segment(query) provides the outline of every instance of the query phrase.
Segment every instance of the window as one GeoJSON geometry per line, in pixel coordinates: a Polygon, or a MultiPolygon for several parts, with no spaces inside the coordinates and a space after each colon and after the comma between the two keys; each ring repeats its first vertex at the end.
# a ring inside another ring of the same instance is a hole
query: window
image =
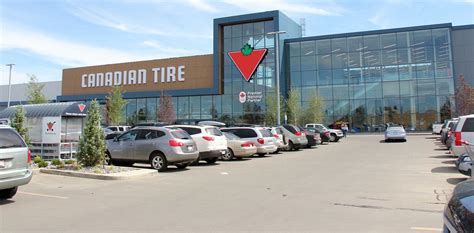
{"type": "Polygon", "coordinates": [[[378,66],[382,64],[381,59],[381,53],[378,49],[377,51],[367,51],[363,52],[363,62],[364,66],[378,66]]]}
{"type": "Polygon", "coordinates": [[[466,119],[464,123],[461,131],[464,132],[474,132],[474,118],[466,118],[466,119]]]}
{"type": "Polygon", "coordinates": [[[228,131],[236,135],[241,138],[253,138],[258,136],[256,132],[254,130],[250,129],[229,129],[224,131],[228,131]]]}
{"type": "Polygon", "coordinates": [[[118,139],[118,141],[134,141],[139,133],[139,130],[132,130],[130,131],[125,133],[121,135],[118,139]]]}
{"type": "Polygon", "coordinates": [[[265,23],[263,22],[258,22],[253,24],[254,26],[254,35],[264,34],[265,27],[265,23]]]}
{"type": "Polygon", "coordinates": [[[301,70],[315,70],[316,68],[316,57],[314,56],[304,56],[302,57],[301,58],[301,70]]]}
{"type": "Polygon", "coordinates": [[[306,42],[301,42],[301,55],[304,56],[314,56],[316,53],[316,45],[315,41],[304,41],[306,42]]]}
{"type": "Polygon", "coordinates": [[[296,128],[290,125],[283,125],[283,127],[292,133],[294,133],[299,132],[295,129],[296,128]]]}
{"type": "Polygon", "coordinates": [[[338,53],[336,54],[347,52],[346,38],[334,38],[336,39],[331,39],[331,47],[332,53],[338,53]]]}
{"type": "Polygon", "coordinates": [[[312,86],[316,85],[317,78],[317,74],[316,71],[304,71],[302,72],[301,73],[301,79],[302,81],[301,85],[304,86],[312,86]]]}
{"type": "Polygon", "coordinates": [[[260,129],[259,131],[262,135],[262,137],[272,137],[272,135],[270,131],[268,130],[260,129]]]}
{"type": "MultiPolygon", "coordinates": [[[[171,131],[171,135],[175,138],[182,139],[191,139],[190,135],[185,131],[180,129],[176,130],[171,131]]],[[[160,132],[159,130],[158,132],[160,132]]]]}
{"type": "Polygon", "coordinates": [[[325,40],[320,40],[316,42],[317,44],[317,50],[318,54],[326,54],[331,53],[331,43],[329,39],[325,40]]]}
{"type": "Polygon", "coordinates": [[[360,51],[364,49],[362,37],[360,36],[356,37],[351,37],[347,38],[347,44],[349,52],[353,52],[360,51]]]}
{"type": "Polygon", "coordinates": [[[432,45],[431,30],[423,30],[421,31],[415,31],[413,32],[414,44],[411,45],[413,46],[427,46],[432,45]]]}
{"type": "Polygon", "coordinates": [[[392,97],[399,96],[399,82],[383,82],[383,96],[386,97],[392,97]]]}
{"type": "Polygon", "coordinates": [[[384,66],[383,69],[383,80],[386,81],[397,81],[398,79],[398,66],[384,66]]]}
{"type": "Polygon", "coordinates": [[[333,54],[332,59],[332,68],[346,68],[347,66],[347,53],[335,53],[337,54],[333,54]]]}
{"type": "Polygon", "coordinates": [[[420,95],[434,95],[436,90],[434,81],[432,80],[418,80],[417,83],[417,94],[420,95]]]}
{"type": "Polygon", "coordinates": [[[231,29],[232,37],[241,37],[242,35],[242,25],[240,24],[235,25],[231,26],[231,29]]]}
{"type": "Polygon", "coordinates": [[[253,31],[253,24],[251,23],[246,23],[248,24],[243,24],[242,27],[242,33],[243,31],[242,35],[245,36],[250,36],[254,34],[253,31]]]}
{"type": "Polygon", "coordinates": [[[366,97],[369,98],[382,98],[382,85],[380,82],[377,82],[373,83],[367,83],[366,86],[366,97]]]}
{"type": "Polygon", "coordinates": [[[453,95],[454,93],[454,84],[452,79],[437,79],[436,82],[436,94],[439,95],[453,95]]]}
{"type": "Polygon", "coordinates": [[[291,57],[290,60],[290,71],[300,71],[301,69],[300,57],[299,56],[297,57],[291,57]]]}
{"type": "Polygon", "coordinates": [[[349,99],[349,94],[348,85],[334,85],[333,87],[334,99],[349,99]]]}
{"type": "Polygon", "coordinates": [[[380,39],[379,35],[370,35],[368,36],[364,36],[364,46],[366,49],[367,50],[376,50],[380,49],[380,39]]]}
{"type": "Polygon", "coordinates": [[[0,129],[0,148],[11,148],[22,147],[26,147],[26,145],[21,138],[13,129],[7,129],[0,129]]]}
{"type": "Polygon", "coordinates": [[[332,70],[318,70],[318,85],[331,85],[332,83],[332,70]]]}
{"type": "Polygon", "coordinates": [[[332,68],[332,64],[331,60],[332,60],[331,54],[328,54],[324,55],[318,55],[317,58],[317,69],[330,69],[332,68]]]}
{"type": "Polygon", "coordinates": [[[190,135],[193,135],[202,133],[201,129],[200,128],[186,127],[178,127],[185,131],[190,135]]]}
{"type": "Polygon", "coordinates": [[[349,53],[348,64],[349,67],[361,67],[362,65],[362,59],[361,61],[362,56],[362,52],[358,52],[354,53],[349,53]]]}
{"type": "Polygon", "coordinates": [[[391,49],[396,48],[397,44],[397,35],[394,33],[390,33],[388,34],[384,34],[380,35],[382,49],[391,49]]]}
{"type": "Polygon", "coordinates": [[[223,135],[221,131],[218,128],[214,127],[212,128],[206,128],[206,132],[209,134],[213,135],[214,136],[221,136],[223,135]]]}
{"type": "Polygon", "coordinates": [[[147,140],[154,139],[158,137],[157,135],[157,131],[151,130],[139,130],[139,132],[136,138],[136,140],[147,140]]]}
{"type": "Polygon", "coordinates": [[[294,42],[296,43],[290,43],[289,46],[290,56],[300,56],[300,43],[298,42],[294,42]]]}
{"type": "Polygon", "coordinates": [[[397,34],[397,47],[399,48],[403,48],[410,47],[412,39],[411,36],[411,32],[400,32],[398,33],[397,34]]]}

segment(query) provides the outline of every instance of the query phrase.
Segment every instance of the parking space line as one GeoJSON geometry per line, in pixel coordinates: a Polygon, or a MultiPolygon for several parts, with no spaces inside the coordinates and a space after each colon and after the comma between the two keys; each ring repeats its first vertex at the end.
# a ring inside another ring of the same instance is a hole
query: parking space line
{"type": "Polygon", "coordinates": [[[50,195],[35,193],[25,192],[19,191],[16,193],[22,194],[36,196],[51,198],[64,199],[69,199],[68,197],[64,197],[60,196],[50,195]]]}
{"type": "Polygon", "coordinates": [[[440,228],[436,228],[420,227],[411,227],[411,230],[426,231],[433,231],[440,232],[443,230],[440,228]]]}

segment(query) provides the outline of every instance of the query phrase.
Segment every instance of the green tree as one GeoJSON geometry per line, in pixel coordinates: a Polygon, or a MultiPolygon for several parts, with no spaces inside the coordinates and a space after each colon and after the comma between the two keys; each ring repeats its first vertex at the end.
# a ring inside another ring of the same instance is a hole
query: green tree
{"type": "Polygon", "coordinates": [[[104,161],[106,147],[105,144],[105,138],[104,134],[100,125],[101,119],[98,102],[96,100],[92,100],[90,108],[86,120],[86,124],[81,138],[79,144],[79,149],[77,157],[79,163],[80,163],[84,166],[94,166],[99,164],[104,161]]]}
{"type": "Polygon", "coordinates": [[[44,84],[39,84],[36,76],[33,74],[34,75],[29,75],[30,79],[27,87],[28,91],[27,99],[29,104],[36,104],[47,103],[47,99],[45,95],[43,93],[44,84]]]}
{"type": "Polygon", "coordinates": [[[287,118],[289,124],[298,124],[298,121],[301,113],[300,96],[299,92],[295,89],[291,89],[289,92],[288,97],[286,108],[287,118]]]}
{"type": "Polygon", "coordinates": [[[112,90],[106,98],[107,121],[108,125],[118,125],[124,122],[124,118],[123,111],[124,108],[127,103],[127,101],[123,99],[123,95],[122,86],[114,86],[112,90]]]}
{"type": "Polygon", "coordinates": [[[324,115],[324,99],[316,93],[314,92],[310,97],[308,101],[308,105],[306,109],[300,114],[299,123],[305,125],[303,124],[314,123],[319,123],[323,121],[324,115]]]}
{"type": "Polygon", "coordinates": [[[25,126],[26,124],[26,112],[22,105],[18,105],[20,106],[16,106],[15,111],[15,115],[11,123],[11,126],[20,134],[27,144],[30,144],[30,141],[27,127],[25,126]]]}
{"type": "MultiPolygon", "coordinates": [[[[266,105],[265,120],[265,124],[269,126],[273,126],[277,124],[277,101],[276,94],[270,94],[266,96],[266,105]]],[[[283,123],[284,117],[284,99],[281,95],[280,98],[280,123],[283,123]]]]}

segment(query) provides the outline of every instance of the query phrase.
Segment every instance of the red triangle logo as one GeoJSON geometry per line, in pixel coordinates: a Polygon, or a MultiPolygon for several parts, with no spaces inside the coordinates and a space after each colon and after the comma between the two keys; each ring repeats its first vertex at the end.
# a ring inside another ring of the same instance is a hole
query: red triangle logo
{"type": "Polygon", "coordinates": [[[78,107],[81,113],[85,110],[86,106],[87,105],[85,105],[81,103],[82,104],[78,104],[78,107]]]}
{"type": "Polygon", "coordinates": [[[249,81],[251,77],[256,70],[258,66],[261,62],[267,53],[267,48],[262,48],[264,49],[252,49],[250,53],[246,55],[241,51],[228,52],[228,54],[231,59],[241,73],[247,82],[248,81],[249,81]]]}

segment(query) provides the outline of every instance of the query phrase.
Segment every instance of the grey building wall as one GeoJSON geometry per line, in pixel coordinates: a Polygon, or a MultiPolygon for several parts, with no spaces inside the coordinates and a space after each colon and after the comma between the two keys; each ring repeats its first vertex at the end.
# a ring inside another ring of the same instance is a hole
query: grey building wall
{"type": "MultiPolygon", "coordinates": [[[[27,96],[27,88],[28,84],[11,84],[11,100],[12,104],[22,103],[26,104],[27,96]]],[[[61,95],[61,81],[53,81],[49,82],[40,82],[44,85],[43,92],[48,100],[55,101],[57,97],[61,95]]],[[[8,98],[8,85],[0,85],[0,109],[7,106],[8,98]]]]}
{"type": "Polygon", "coordinates": [[[465,78],[470,85],[474,87],[474,25],[467,25],[463,26],[454,26],[452,29],[452,33],[453,61],[454,69],[455,85],[457,86],[459,82],[458,81],[460,75],[463,74],[465,78]]]}

